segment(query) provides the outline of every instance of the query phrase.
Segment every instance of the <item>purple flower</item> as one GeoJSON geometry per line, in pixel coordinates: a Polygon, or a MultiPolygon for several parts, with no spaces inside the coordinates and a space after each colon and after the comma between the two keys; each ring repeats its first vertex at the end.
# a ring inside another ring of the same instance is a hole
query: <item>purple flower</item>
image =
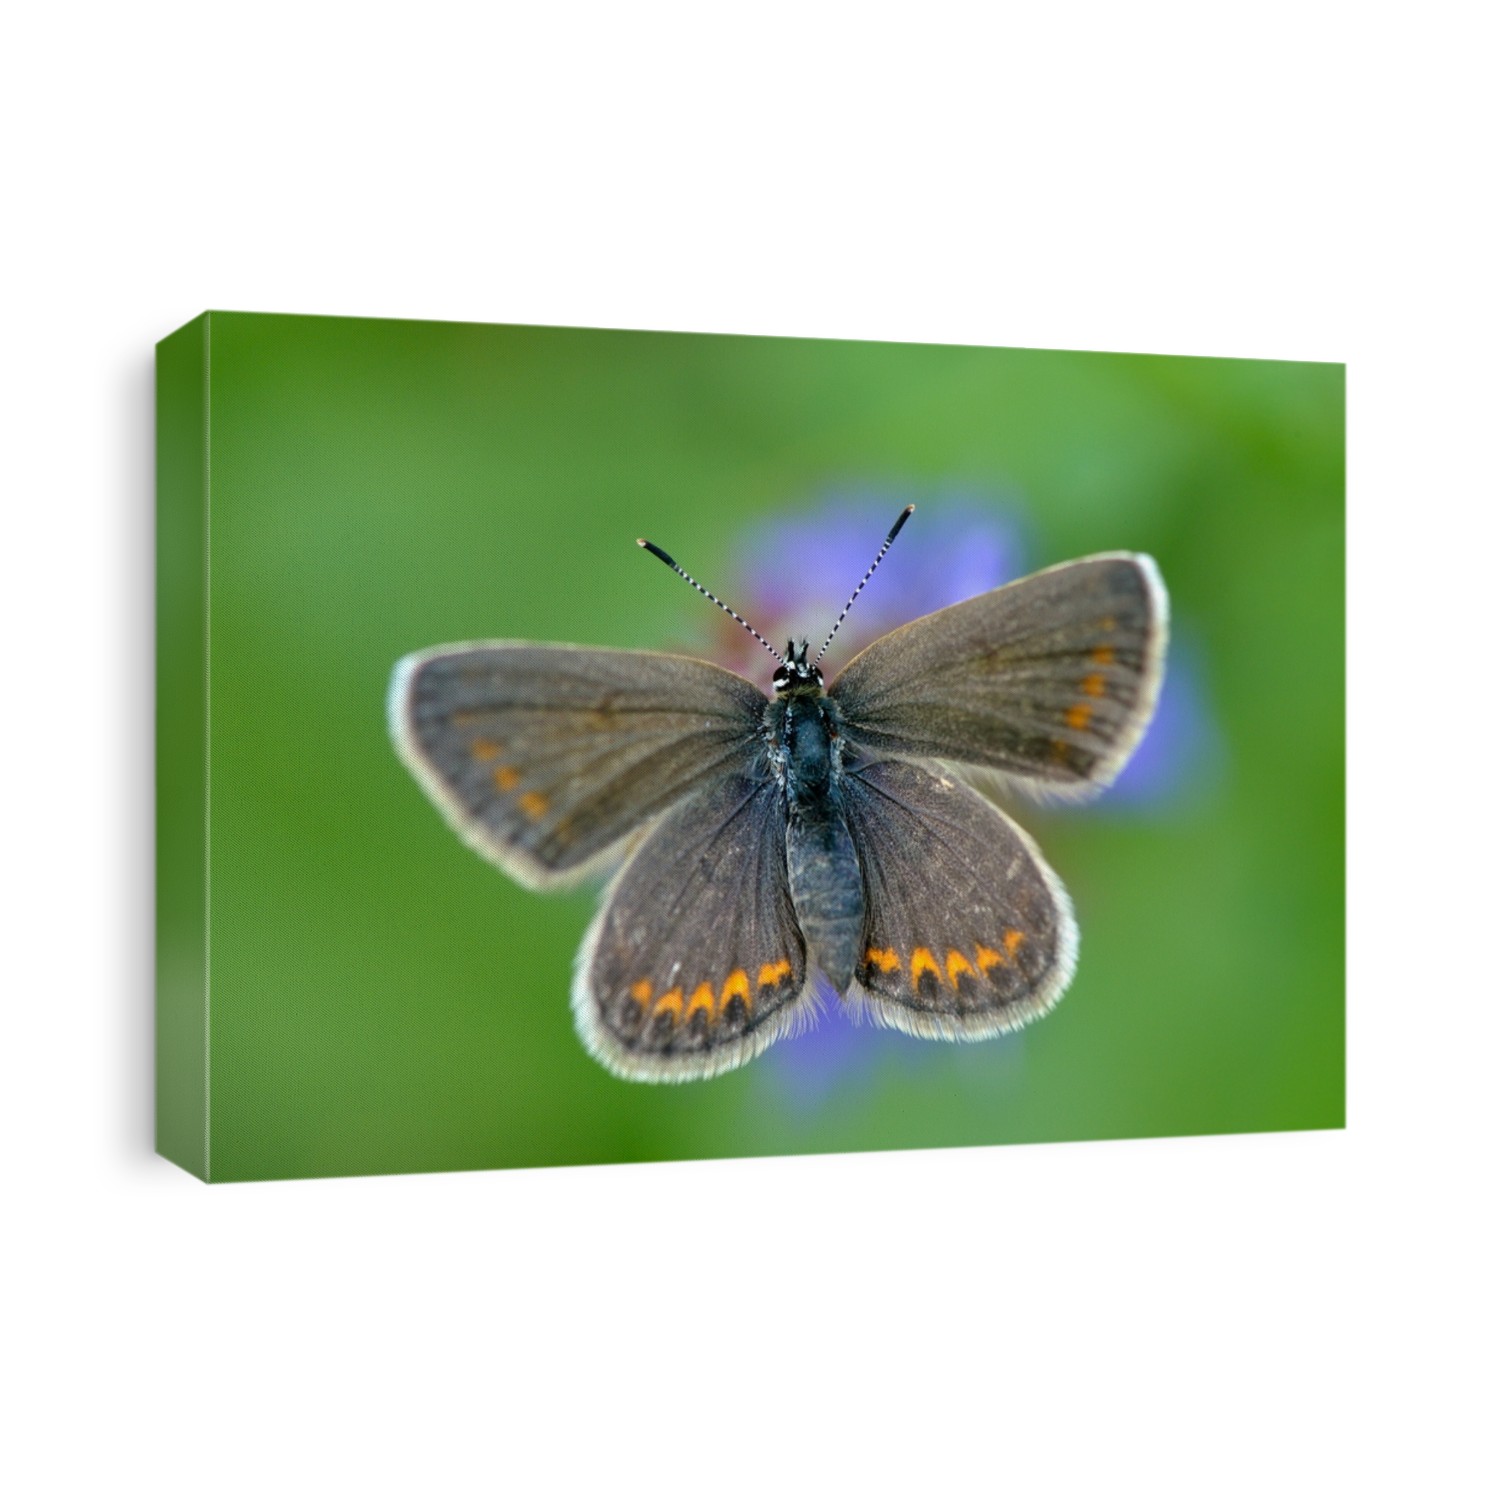
{"type": "MultiPolygon", "coordinates": [[[[749,562],[728,599],[780,651],[788,639],[810,639],[815,655],[907,499],[893,492],[869,491],[837,493],[805,516],[756,523],[745,532],[738,551],[749,562]]],[[[883,561],[838,632],[825,663],[825,676],[831,679],[859,650],[901,624],[992,588],[1025,572],[1020,527],[995,506],[958,496],[922,508],[883,561]]],[[[775,664],[770,655],[727,616],[721,616],[715,659],[767,687],[775,664]]]]}
{"type": "Polygon", "coordinates": [[[1208,707],[1203,649],[1189,626],[1173,622],[1166,673],[1151,724],[1116,781],[1095,801],[1081,806],[1087,808],[1152,810],[1171,804],[1184,805],[1211,788],[1221,770],[1224,756],[1223,739],[1208,707]]]}

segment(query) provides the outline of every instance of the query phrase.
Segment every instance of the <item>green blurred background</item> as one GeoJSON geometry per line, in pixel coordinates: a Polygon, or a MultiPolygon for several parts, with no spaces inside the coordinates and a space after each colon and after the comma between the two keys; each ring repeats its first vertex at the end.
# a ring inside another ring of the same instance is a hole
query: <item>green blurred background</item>
{"type": "MultiPolygon", "coordinates": [[[[217,1180],[1340,1126],[1344,1115],[1343,367],[1328,365],[212,313],[209,318],[211,686],[209,1151],[217,1180]],[[1186,794],[1140,808],[1069,812],[1013,807],[1073,892],[1083,937],[1079,976],[1056,1012],[1016,1037],[967,1048],[881,1037],[847,1055],[811,1087],[776,1054],[714,1081],[666,1089],[617,1081],[584,1055],[567,1003],[573,955],[593,908],[593,894],[529,895],[461,845],[395,757],[383,701],[393,662],[411,649],[500,636],[646,647],[707,638],[706,605],[631,544],[649,534],[722,593],[745,571],[735,548],[753,522],[808,513],[833,489],[855,485],[936,513],[954,486],[1024,527],[1032,567],[1107,548],[1149,551],[1160,561],[1180,634],[1195,643],[1214,761],[1186,794]]],[[[199,879],[201,849],[165,881],[199,879]]]]}

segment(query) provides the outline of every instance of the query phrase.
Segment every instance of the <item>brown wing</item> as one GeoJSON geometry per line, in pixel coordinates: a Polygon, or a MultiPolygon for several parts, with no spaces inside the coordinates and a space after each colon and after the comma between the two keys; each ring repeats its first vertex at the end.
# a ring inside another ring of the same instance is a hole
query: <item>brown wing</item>
{"type": "Polygon", "coordinates": [[[543,887],[581,878],[632,834],[701,783],[743,763],[757,746],[766,700],[748,681],[705,662],[662,654],[497,641],[441,647],[407,657],[395,668],[389,696],[390,730],[401,758],[464,839],[526,886],[543,887]]]}
{"type": "Polygon", "coordinates": [[[642,1081],[677,1082],[705,1078],[745,1063],[807,1016],[811,994],[804,944],[793,912],[786,868],[784,799],[761,760],[746,773],[720,778],[668,814],[637,849],[610,888],[580,952],[573,993],[574,1019],[588,1051],[621,1077],[642,1081]]]}
{"type": "Polygon", "coordinates": [[[1024,1024],[1052,1007],[1070,981],[1076,960],[1077,935],[1069,897],[1030,839],[1007,817],[967,785],[910,762],[891,759],[853,771],[846,780],[845,801],[865,884],[866,934],[848,1000],[855,1012],[868,1011],[878,1023],[923,1036],[967,1040],[989,1037],[1024,1024]]]}
{"type": "Polygon", "coordinates": [[[1161,681],[1167,636],[1168,600],[1153,560],[1134,554],[1104,554],[1049,569],[910,623],[880,639],[854,659],[830,688],[852,740],[868,751],[949,761],[987,769],[1034,792],[1083,797],[1108,785],[1121,769],[1150,721],[1161,681]]]}

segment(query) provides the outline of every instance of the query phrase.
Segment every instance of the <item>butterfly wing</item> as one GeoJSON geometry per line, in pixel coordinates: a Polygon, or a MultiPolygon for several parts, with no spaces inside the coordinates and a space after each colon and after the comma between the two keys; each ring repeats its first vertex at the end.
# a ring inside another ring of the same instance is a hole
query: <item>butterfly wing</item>
{"type": "Polygon", "coordinates": [[[944,760],[986,769],[1038,793],[1083,797],[1108,785],[1123,766],[1151,718],[1162,675],[1168,624],[1167,596],[1154,562],[1144,555],[1101,554],[1059,565],[912,622],[883,637],[857,656],[829,688],[852,740],[867,752],[944,760]]]}
{"type": "Polygon", "coordinates": [[[663,654],[513,642],[448,645],[407,656],[394,671],[388,703],[391,733],[403,761],[468,844],[529,887],[539,888],[577,881],[617,852],[621,843],[699,784],[742,762],[757,746],[767,700],[750,682],[705,662],[663,654]]]}
{"type": "Polygon", "coordinates": [[[867,1012],[880,1024],[923,1036],[960,1040],[982,1039],[1017,1027],[1049,1010],[1069,983],[1076,963],[1077,934],[1068,894],[1027,835],[981,795],[963,783],[911,762],[889,759],[852,770],[845,782],[845,808],[865,881],[866,928],[859,962],[846,1001],[856,1013],[867,1012]]]}
{"type": "Polygon", "coordinates": [[[804,945],[793,911],[786,870],[784,794],[771,778],[762,754],[745,771],[718,777],[672,811],[652,830],[615,878],[581,947],[573,990],[574,1019],[586,1048],[602,1064],[621,1077],[641,1081],[677,1082],[710,1077],[749,1061],[806,1016],[812,999],[804,945]]]}

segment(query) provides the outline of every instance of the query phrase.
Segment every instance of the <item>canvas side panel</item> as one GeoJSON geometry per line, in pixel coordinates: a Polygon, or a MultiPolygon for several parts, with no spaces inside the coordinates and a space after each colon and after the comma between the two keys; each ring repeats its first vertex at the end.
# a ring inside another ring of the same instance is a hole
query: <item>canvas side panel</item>
{"type": "Polygon", "coordinates": [[[206,846],[207,833],[208,587],[207,559],[209,318],[205,313],[156,345],[157,602],[156,766],[156,1146],[159,1153],[201,1178],[208,1179],[207,919],[206,846]]]}

